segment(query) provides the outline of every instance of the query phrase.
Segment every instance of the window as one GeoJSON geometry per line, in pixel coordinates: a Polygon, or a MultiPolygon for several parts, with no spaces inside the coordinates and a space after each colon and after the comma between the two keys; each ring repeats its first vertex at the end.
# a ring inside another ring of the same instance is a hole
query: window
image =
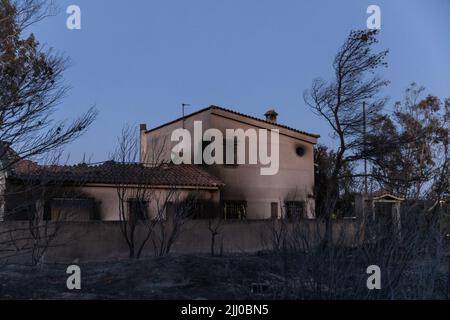
{"type": "Polygon", "coordinates": [[[194,205],[192,207],[188,216],[189,217],[193,219],[213,219],[218,217],[218,209],[219,209],[213,202],[209,201],[203,201],[199,200],[201,201],[196,201],[194,205]]]}
{"type": "Polygon", "coordinates": [[[355,216],[355,199],[354,195],[350,194],[349,194],[338,199],[335,206],[335,212],[334,216],[339,219],[343,219],[354,218],[355,216]]]}
{"type": "Polygon", "coordinates": [[[224,165],[231,167],[235,167],[238,166],[238,159],[237,155],[238,151],[238,142],[237,137],[234,137],[233,157],[233,162],[232,164],[228,164],[226,160],[227,158],[227,143],[231,143],[231,141],[226,141],[228,140],[224,139],[223,156],[223,161],[224,165]]]}
{"type": "Polygon", "coordinates": [[[207,141],[202,141],[202,165],[206,165],[205,161],[204,160],[204,152],[207,146],[213,142],[207,141]]]}
{"type": "Polygon", "coordinates": [[[52,214],[51,201],[45,201],[44,206],[44,212],[43,217],[44,221],[48,221],[52,220],[52,214]]]}
{"type": "Polygon", "coordinates": [[[148,218],[148,202],[141,199],[130,199],[128,200],[129,212],[129,219],[143,220],[147,220],[148,218]]]}
{"type": "Polygon", "coordinates": [[[34,206],[32,201],[23,201],[20,203],[14,203],[9,207],[8,207],[5,215],[4,216],[4,221],[29,221],[29,219],[34,218],[37,213],[37,207],[35,204],[34,206]]]}
{"type": "Polygon", "coordinates": [[[224,204],[224,219],[239,219],[241,220],[246,218],[247,201],[225,201],[224,204]]]}
{"type": "Polygon", "coordinates": [[[272,202],[271,205],[271,218],[273,219],[277,219],[279,218],[278,213],[278,203],[276,202],[272,202]]]}
{"type": "Polygon", "coordinates": [[[46,201],[43,205],[43,219],[47,221],[51,220],[58,221],[85,221],[94,220],[94,199],[90,198],[55,198],[50,201],[46,201]]]}
{"type": "Polygon", "coordinates": [[[300,201],[286,201],[285,204],[286,213],[286,217],[289,219],[299,219],[304,217],[304,202],[300,201]]]}

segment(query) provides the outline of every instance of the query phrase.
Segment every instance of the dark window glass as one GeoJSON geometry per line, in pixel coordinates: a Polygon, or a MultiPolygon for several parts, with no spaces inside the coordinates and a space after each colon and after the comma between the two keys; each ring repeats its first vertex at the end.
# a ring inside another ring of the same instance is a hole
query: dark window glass
{"type": "Polygon", "coordinates": [[[247,208],[247,202],[245,201],[226,201],[225,200],[223,209],[224,211],[224,219],[241,219],[241,220],[246,218],[247,208]]]}
{"type": "Polygon", "coordinates": [[[206,163],[204,161],[204,152],[206,147],[211,143],[213,142],[209,141],[202,141],[202,165],[206,165],[206,163]]]}
{"type": "Polygon", "coordinates": [[[219,217],[218,212],[218,208],[219,209],[217,205],[210,201],[202,200],[198,200],[200,201],[196,201],[189,209],[189,212],[188,217],[194,219],[214,219],[218,217],[219,217]]]}
{"type": "Polygon", "coordinates": [[[238,148],[238,144],[237,137],[234,137],[234,142],[233,140],[234,146],[233,148],[234,152],[233,162],[232,164],[228,164],[226,160],[227,158],[227,144],[228,140],[224,140],[223,155],[223,161],[224,165],[231,166],[238,166],[237,157],[238,148]]]}
{"type": "Polygon", "coordinates": [[[128,199],[129,209],[129,218],[132,219],[140,220],[144,220],[148,219],[148,202],[140,199],[130,199],[129,201],[128,199]]]}
{"type": "Polygon", "coordinates": [[[50,220],[73,221],[88,221],[92,219],[94,215],[94,200],[91,198],[56,198],[45,202],[44,207],[43,217],[46,221],[50,220]]]}
{"type": "Polygon", "coordinates": [[[304,218],[304,202],[300,201],[289,201],[285,202],[286,215],[288,219],[297,219],[304,218]]]}
{"type": "Polygon", "coordinates": [[[271,218],[273,219],[277,219],[278,217],[278,203],[276,202],[272,202],[271,205],[271,218]]]}

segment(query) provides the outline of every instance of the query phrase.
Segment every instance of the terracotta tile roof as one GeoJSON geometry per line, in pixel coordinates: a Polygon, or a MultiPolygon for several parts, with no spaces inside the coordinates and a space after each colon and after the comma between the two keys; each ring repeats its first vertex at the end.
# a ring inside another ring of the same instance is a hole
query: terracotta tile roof
{"type": "MultiPolygon", "coordinates": [[[[304,131],[298,130],[288,126],[277,123],[273,123],[260,118],[255,117],[248,115],[219,106],[212,105],[208,107],[195,112],[185,116],[184,118],[187,119],[189,117],[200,113],[206,111],[214,109],[220,110],[241,116],[254,120],[256,120],[267,124],[274,125],[278,127],[290,130],[299,133],[315,138],[320,138],[320,135],[316,134],[309,133],[304,131]]],[[[145,131],[147,132],[151,132],[181,120],[183,119],[182,117],[177,119],[176,119],[165,124],[152,129],[145,131]]]]}
{"type": "Polygon", "coordinates": [[[214,106],[214,105],[209,107],[209,108],[221,110],[232,113],[238,115],[255,120],[280,127],[283,128],[300,133],[314,138],[319,138],[320,136],[321,135],[315,134],[314,134],[303,131],[284,125],[267,121],[266,120],[255,117],[238,112],[228,109],[218,106],[214,106]]]}
{"type": "Polygon", "coordinates": [[[128,184],[143,185],[205,187],[219,187],[225,185],[218,178],[207,172],[198,166],[192,165],[185,165],[163,164],[156,167],[147,167],[140,164],[122,164],[112,161],[108,161],[98,165],[92,165],[82,164],[70,166],[62,166],[58,165],[46,166],[42,166],[28,160],[21,160],[9,172],[8,177],[14,179],[32,181],[37,181],[44,180],[48,182],[81,183],[128,184]]]}

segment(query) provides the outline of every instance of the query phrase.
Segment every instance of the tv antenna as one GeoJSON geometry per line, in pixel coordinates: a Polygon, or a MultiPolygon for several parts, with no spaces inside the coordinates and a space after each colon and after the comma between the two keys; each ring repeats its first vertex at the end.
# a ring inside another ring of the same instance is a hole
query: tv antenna
{"type": "Polygon", "coordinates": [[[184,129],[185,113],[185,107],[191,106],[190,104],[182,103],[182,128],[184,129]]]}

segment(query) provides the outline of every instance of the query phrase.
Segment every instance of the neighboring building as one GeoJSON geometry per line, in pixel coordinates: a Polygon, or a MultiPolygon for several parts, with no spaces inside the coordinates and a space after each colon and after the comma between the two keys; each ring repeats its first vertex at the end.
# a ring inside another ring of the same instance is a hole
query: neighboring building
{"type": "MultiPolygon", "coordinates": [[[[352,211],[353,215],[351,218],[369,218],[371,222],[374,222],[386,228],[392,228],[392,230],[400,230],[402,220],[401,211],[401,207],[405,200],[405,199],[388,191],[381,190],[365,194],[358,193],[353,195],[354,200],[352,204],[354,208],[352,211]]],[[[350,216],[346,217],[350,219],[350,216]]]]}
{"type": "MultiPolygon", "coordinates": [[[[284,216],[299,216],[303,218],[315,218],[314,208],[315,202],[313,193],[314,183],[314,175],[313,148],[320,136],[297,130],[277,123],[277,113],[273,110],[268,111],[264,120],[246,115],[217,106],[211,106],[201,110],[152,129],[148,130],[144,123],[140,128],[141,162],[149,164],[155,157],[154,150],[165,150],[157,155],[170,162],[172,147],[178,143],[171,141],[171,134],[175,129],[184,128],[188,130],[194,140],[194,121],[201,121],[203,131],[212,128],[220,130],[225,137],[227,129],[279,129],[279,170],[277,174],[264,176],[260,174],[261,164],[217,165],[197,165],[223,181],[224,185],[220,192],[223,216],[227,219],[261,219],[280,218],[284,216]]],[[[202,149],[206,146],[202,144],[195,147],[202,149]]],[[[247,142],[246,149],[247,156],[249,146],[247,142]]]]}

